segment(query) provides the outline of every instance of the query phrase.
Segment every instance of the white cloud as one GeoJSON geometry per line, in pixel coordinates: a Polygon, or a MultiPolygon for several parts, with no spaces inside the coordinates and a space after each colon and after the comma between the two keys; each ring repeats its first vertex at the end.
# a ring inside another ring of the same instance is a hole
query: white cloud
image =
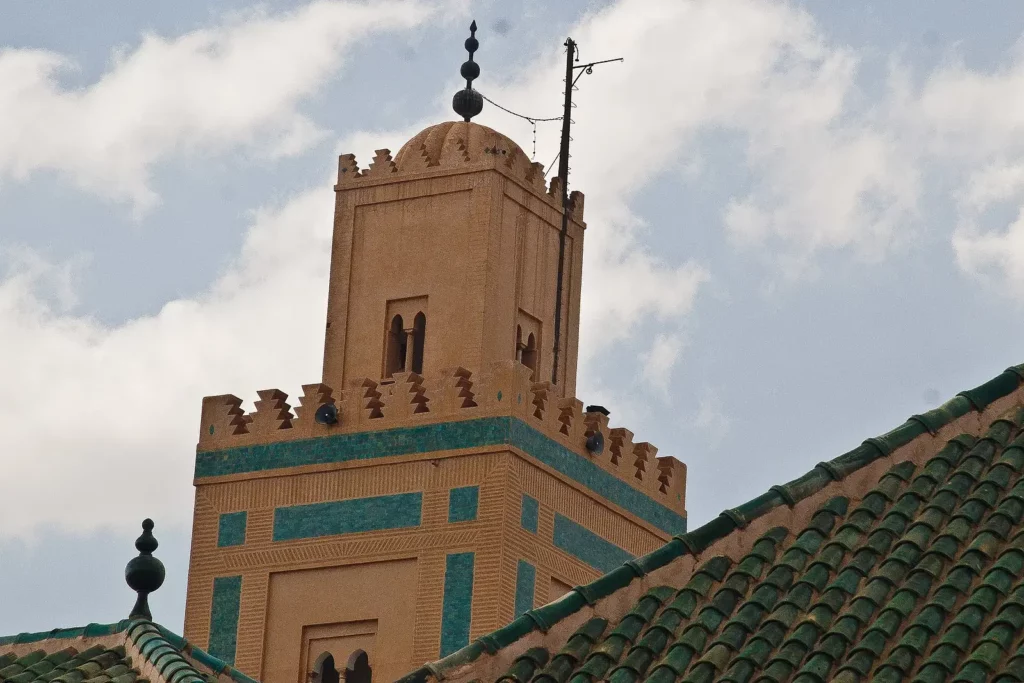
{"type": "Polygon", "coordinates": [[[39,284],[54,275],[61,282],[63,266],[44,267],[39,258],[0,285],[0,375],[9,394],[18,397],[0,412],[4,480],[19,483],[0,497],[0,534],[27,535],[35,525],[51,523],[76,531],[108,525],[130,528],[146,515],[172,523],[187,522],[191,505],[190,485],[200,396],[232,392],[251,400],[257,389],[278,386],[297,393],[299,384],[319,377],[333,201],[329,184],[293,198],[283,207],[256,212],[240,258],[203,298],[169,302],[155,315],[111,327],[58,311],[37,294],[39,284]]]}
{"type": "Polygon", "coordinates": [[[428,10],[419,2],[348,3],[320,0],[288,14],[249,13],[215,28],[201,29],[172,39],[148,33],[134,50],[120,52],[99,80],[81,89],[64,87],[60,82],[61,73],[75,67],[71,57],[41,50],[15,49],[0,51],[0,175],[22,180],[40,170],[57,170],[85,189],[113,200],[128,201],[141,211],[159,199],[150,185],[150,168],[164,158],[182,154],[207,155],[242,146],[270,157],[300,153],[324,135],[297,107],[338,71],[350,46],[374,31],[408,29],[428,17],[428,10]]]}
{"type": "Polygon", "coordinates": [[[1010,298],[1024,302],[1024,98],[1024,42],[1020,42],[1002,65],[987,71],[968,68],[962,61],[951,61],[930,75],[917,91],[901,82],[898,94],[899,113],[906,129],[913,127],[918,131],[915,137],[929,160],[952,171],[953,178],[951,192],[956,201],[957,223],[951,239],[957,265],[967,274],[987,282],[1010,298]]]}
{"type": "Polygon", "coordinates": [[[656,335],[648,351],[641,355],[642,367],[642,377],[648,385],[660,391],[663,396],[668,396],[672,370],[674,369],[683,348],[683,339],[681,335],[662,334],[656,335]]]}
{"type": "MultiPolygon", "coordinates": [[[[890,108],[911,120],[929,110],[928,98],[900,92],[878,112],[851,110],[856,61],[848,50],[829,47],[807,15],[787,5],[748,0],[696,2],[624,0],[584,19],[573,31],[588,59],[627,54],[627,62],[604,66],[582,80],[575,117],[572,185],[587,192],[587,231],[581,342],[580,394],[600,387],[594,360],[616,342],[635,339],[641,322],[653,341],[638,370],[658,382],[677,361],[683,343],[674,333],[711,276],[705,264],[656,251],[643,243],[647,225],[630,203],[656,177],[678,177],[702,132],[724,128],[744,135],[754,183],[723,209],[723,226],[737,243],[772,246],[786,270],[798,271],[820,249],[852,249],[877,257],[901,239],[901,226],[918,212],[918,162],[893,135],[904,127],[890,108]]],[[[167,482],[190,482],[200,396],[228,392],[251,399],[256,389],[277,386],[290,391],[319,376],[333,196],[328,184],[256,213],[236,263],[201,296],[169,302],[156,314],[111,327],[67,312],[52,295],[74,274],[64,265],[48,267],[30,256],[0,286],[0,375],[15,400],[0,415],[5,476],[20,486],[0,499],[0,533],[26,535],[38,524],[53,523],[76,529],[135,524],[140,513],[186,522],[192,505],[188,485],[158,491],[167,482]]],[[[10,51],[0,54],[0,175],[24,176],[40,169],[58,169],[89,189],[143,206],[155,198],[146,173],[153,163],[184,150],[201,154],[243,144],[269,156],[296,153],[320,135],[319,125],[303,117],[297,106],[333,73],[344,50],[368,31],[420,22],[427,12],[419,5],[381,4],[353,5],[319,2],[286,16],[258,17],[170,40],[151,36],[117,61],[100,81],[80,91],[63,90],[56,82],[64,58],[46,52],[10,51]]],[[[554,50],[524,68],[523,78],[486,93],[521,110],[545,116],[559,99],[561,56],[554,50]]],[[[965,245],[963,267],[1024,270],[1004,254],[1024,252],[1024,225],[1019,220],[1009,232],[965,245]]],[[[354,132],[343,145],[366,165],[374,148],[399,145],[421,126],[403,130],[354,132]]],[[[729,420],[715,394],[706,394],[693,423],[715,436],[729,430],[729,420]]],[[[1000,178],[978,179],[977,201],[1015,196],[1020,184],[1009,169],[1000,178]]],[[[489,106],[480,120],[526,142],[530,131],[489,106]]],[[[557,125],[539,130],[541,156],[556,148],[557,125]]],[[[438,110],[422,124],[451,116],[438,110]]]]}
{"type": "Polygon", "coordinates": [[[989,282],[993,287],[1003,290],[1009,297],[1024,301],[1024,206],[1018,212],[1015,219],[1003,229],[987,231],[979,231],[971,227],[962,228],[953,235],[952,242],[958,266],[967,273],[989,282]]]}
{"type": "MultiPolygon", "coordinates": [[[[255,216],[238,262],[201,297],[170,302],[157,314],[111,327],[53,309],[16,278],[0,284],[0,375],[11,393],[25,398],[0,417],[6,448],[19,455],[6,473],[27,492],[45,492],[0,498],[4,534],[24,534],[42,522],[78,528],[135,523],[131,510],[172,520],[187,520],[191,492],[186,487],[155,493],[163,481],[189,481],[200,395],[228,392],[251,398],[257,388],[279,386],[287,390],[318,377],[332,204],[327,185],[255,216]]],[[[678,356],[681,342],[661,327],[676,329],[710,275],[702,264],[655,253],[642,243],[646,223],[629,207],[634,194],[661,174],[674,175],[699,130],[724,125],[754,127],[758,108],[771,107],[765,117],[792,119],[803,112],[820,125],[838,105],[836,88],[818,73],[830,59],[805,15],[786,6],[743,0],[691,3],[627,0],[586,18],[574,31],[588,59],[597,45],[630,56],[625,64],[608,66],[585,78],[577,99],[572,185],[586,190],[588,223],[581,336],[581,395],[600,382],[600,373],[589,372],[595,358],[613,343],[632,338],[641,321],[656,339],[647,357],[647,370],[663,377],[678,356]],[[795,85],[783,76],[796,70],[795,85]]],[[[53,79],[59,62],[52,55],[16,53],[2,59],[27,60],[19,92],[32,95],[11,116],[15,133],[0,138],[13,157],[5,172],[60,167],[86,186],[143,203],[153,198],[144,173],[150,164],[183,146],[197,150],[266,141],[265,154],[286,153],[302,147],[317,131],[296,109],[296,103],[330,74],[346,42],[407,5],[349,5],[317,3],[286,17],[265,18],[169,40],[149,36],[137,50],[122,58],[100,82],[79,93],[61,92],[53,79]],[[21,138],[41,140],[40,125],[26,119],[34,98],[55,110],[50,119],[70,123],[75,135],[61,133],[34,152],[21,138]],[[140,103],[110,115],[112,106],[138,89],[140,103]],[[185,75],[198,72],[196,85],[184,87],[185,75]]],[[[560,91],[561,57],[553,51],[527,66],[524,79],[487,93],[524,111],[544,112],[560,91]]],[[[348,140],[366,165],[369,150],[390,144],[394,150],[413,130],[354,133],[348,140]]],[[[481,120],[524,140],[511,121],[489,107],[481,120]]],[[[758,122],[762,158],[770,158],[772,127],[758,122]]],[[[540,150],[555,150],[556,126],[541,132],[540,150]]]]}
{"type": "Polygon", "coordinates": [[[698,410],[692,422],[693,426],[706,434],[713,448],[722,441],[731,429],[731,420],[725,412],[720,397],[716,391],[706,390],[699,401],[698,410]]]}

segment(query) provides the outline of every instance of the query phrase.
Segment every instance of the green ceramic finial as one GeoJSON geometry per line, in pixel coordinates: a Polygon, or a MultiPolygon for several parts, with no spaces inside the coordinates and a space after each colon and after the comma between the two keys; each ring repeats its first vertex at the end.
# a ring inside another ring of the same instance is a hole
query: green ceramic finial
{"type": "Polygon", "coordinates": [[[140,618],[148,620],[153,620],[148,603],[148,595],[159,588],[163,583],[165,576],[165,568],[160,560],[152,556],[152,552],[158,547],[158,543],[152,533],[154,525],[153,521],[147,518],[142,522],[143,534],[135,541],[135,547],[139,551],[139,555],[129,561],[125,569],[125,578],[128,585],[138,593],[138,598],[128,618],[140,618]]]}

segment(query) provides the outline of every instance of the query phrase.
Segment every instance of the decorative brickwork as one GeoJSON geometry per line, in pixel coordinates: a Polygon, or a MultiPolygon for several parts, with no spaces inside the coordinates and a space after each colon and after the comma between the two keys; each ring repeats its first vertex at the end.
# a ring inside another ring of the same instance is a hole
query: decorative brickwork
{"type": "Polygon", "coordinates": [[[377,385],[369,380],[359,381],[337,401],[335,392],[325,385],[313,385],[321,399],[339,406],[340,424],[334,427],[280,418],[280,403],[286,398],[281,391],[267,390],[276,397],[274,418],[281,427],[272,432],[235,434],[233,425],[267,422],[237,411],[240,400],[230,395],[205,398],[196,467],[196,479],[291,467],[505,444],[516,447],[672,534],[685,530],[680,521],[685,517],[685,466],[673,457],[654,458],[658,449],[646,443],[632,443],[632,433],[622,428],[609,429],[606,415],[582,412],[576,399],[555,401],[526,399],[546,390],[545,384],[528,381],[529,369],[513,361],[496,363],[484,378],[473,382],[473,373],[461,368],[422,382],[422,392],[396,391],[395,386],[406,386],[407,374],[393,385],[377,385]],[[593,454],[585,448],[587,437],[596,430],[604,432],[608,446],[603,454],[593,454]],[[417,395],[429,401],[429,411],[416,414],[411,408],[417,395]],[[484,419],[505,416],[515,420],[484,419]],[[472,400],[468,400],[468,388],[472,386],[472,400]]]}

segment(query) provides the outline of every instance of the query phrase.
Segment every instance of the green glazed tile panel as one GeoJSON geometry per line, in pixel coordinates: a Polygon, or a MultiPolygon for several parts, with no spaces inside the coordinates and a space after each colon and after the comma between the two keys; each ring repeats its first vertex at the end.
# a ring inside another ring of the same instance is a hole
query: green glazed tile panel
{"type": "Polygon", "coordinates": [[[208,653],[232,665],[236,654],[237,635],[242,579],[240,575],[214,578],[208,653]]]}
{"type": "Polygon", "coordinates": [[[442,610],[440,656],[445,656],[468,644],[469,640],[474,572],[474,553],[470,552],[447,554],[446,561],[442,610]]]}
{"type": "Polygon", "coordinates": [[[469,521],[474,521],[477,517],[479,498],[479,486],[468,486],[451,489],[449,497],[449,503],[448,522],[451,523],[469,521]]]}
{"type": "Polygon", "coordinates": [[[635,557],[626,551],[579,524],[556,512],[554,524],[554,545],[602,572],[608,572],[635,557]]]}
{"type": "Polygon", "coordinates": [[[686,529],[685,518],[581,456],[542,434],[516,417],[492,417],[371,432],[365,432],[197,453],[195,477],[202,478],[299,466],[373,459],[400,455],[508,444],[519,449],[613,503],[669,534],[683,533],[686,529]]]}
{"type": "Polygon", "coordinates": [[[514,615],[516,617],[533,608],[536,578],[536,570],[533,564],[519,559],[517,569],[514,615]]]}
{"type": "Polygon", "coordinates": [[[389,529],[415,527],[420,525],[422,512],[422,492],[407,493],[276,508],[274,514],[273,541],[281,541],[389,529]]]}
{"type": "Polygon", "coordinates": [[[523,494],[522,498],[521,521],[522,528],[532,533],[536,534],[538,529],[538,524],[539,506],[538,501],[530,496],[523,494]]]}
{"type": "Polygon", "coordinates": [[[247,511],[240,511],[231,513],[223,513],[219,515],[218,538],[217,547],[228,547],[232,546],[243,545],[245,541],[247,518],[247,511]]]}
{"type": "Polygon", "coordinates": [[[667,533],[679,534],[686,532],[686,520],[681,515],[653,500],[630,485],[604,470],[600,466],[560,445],[518,419],[508,418],[512,444],[547,465],[588,488],[604,498],[629,511],[667,533]]]}

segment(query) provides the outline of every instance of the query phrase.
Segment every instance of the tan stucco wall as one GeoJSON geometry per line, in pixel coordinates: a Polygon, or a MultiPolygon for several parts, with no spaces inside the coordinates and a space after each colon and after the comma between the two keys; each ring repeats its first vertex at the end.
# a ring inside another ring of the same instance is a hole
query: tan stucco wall
{"type": "Polygon", "coordinates": [[[631,514],[607,503],[586,488],[514,449],[498,447],[486,452],[445,451],[365,463],[357,461],[302,473],[279,471],[245,479],[198,480],[185,629],[186,638],[202,647],[208,646],[213,580],[216,576],[243,576],[235,666],[266,683],[292,683],[305,667],[302,626],[377,619],[376,636],[369,651],[375,671],[405,670],[438,657],[446,554],[471,550],[475,555],[471,639],[495,629],[513,619],[517,562],[522,558],[537,567],[534,606],[551,599],[550,586],[587,583],[601,573],[551,544],[554,513],[560,513],[637,556],[661,545],[668,536],[631,514]],[[274,508],[415,491],[423,492],[422,521],[418,527],[274,542],[272,537],[274,508]],[[479,485],[478,517],[470,522],[448,523],[448,491],[467,485],[479,485]],[[247,527],[244,545],[222,548],[217,546],[219,514],[246,510],[247,527]],[[524,492],[541,502],[536,535],[521,527],[521,503],[524,492]],[[391,618],[400,603],[404,621],[391,618]]]}
{"type": "MultiPolygon", "coordinates": [[[[409,606],[415,604],[417,592],[417,568],[415,559],[409,559],[311,569],[275,572],[270,575],[265,633],[265,652],[274,654],[265,657],[260,679],[262,683],[304,683],[317,655],[324,651],[333,651],[339,659],[359,647],[372,655],[374,675],[383,681],[396,680],[413,662],[413,638],[415,621],[409,618],[409,606]],[[320,643],[309,643],[311,637],[320,639],[320,643]]],[[[346,660],[342,659],[335,665],[342,669],[346,660]]]]}
{"type": "MultiPolygon", "coordinates": [[[[339,387],[353,377],[382,377],[388,301],[426,295],[429,305],[423,375],[453,366],[476,367],[515,357],[516,321],[520,309],[541,322],[539,380],[551,380],[556,285],[561,214],[545,193],[527,187],[503,168],[483,161],[390,176],[385,182],[373,177],[338,184],[324,360],[324,383],[339,387]]],[[[559,378],[556,385],[559,396],[574,395],[578,336],[579,298],[584,226],[580,220],[570,220],[566,243],[559,378]]]]}

